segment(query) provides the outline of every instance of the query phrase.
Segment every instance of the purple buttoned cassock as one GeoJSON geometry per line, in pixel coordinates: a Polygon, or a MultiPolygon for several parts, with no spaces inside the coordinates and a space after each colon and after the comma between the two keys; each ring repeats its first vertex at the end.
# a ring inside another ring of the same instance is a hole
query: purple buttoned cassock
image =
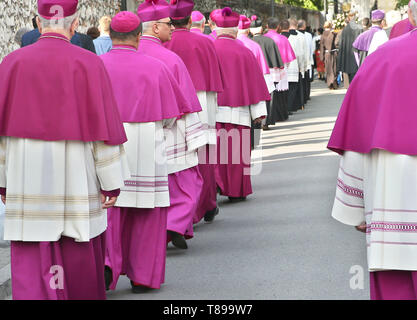
{"type": "MultiPolygon", "coordinates": [[[[136,48],[124,45],[115,45],[109,53],[100,56],[107,70],[112,82],[113,89],[123,122],[130,123],[144,123],[160,121],[166,119],[176,118],[182,115],[181,109],[189,103],[183,96],[173,75],[163,63],[156,59],[137,52],[136,48]]],[[[107,236],[106,264],[112,271],[112,282],[109,289],[114,290],[121,274],[126,274],[130,280],[148,287],[158,289],[164,281],[165,273],[167,208],[137,208],[116,207],[109,209],[107,236]]]]}

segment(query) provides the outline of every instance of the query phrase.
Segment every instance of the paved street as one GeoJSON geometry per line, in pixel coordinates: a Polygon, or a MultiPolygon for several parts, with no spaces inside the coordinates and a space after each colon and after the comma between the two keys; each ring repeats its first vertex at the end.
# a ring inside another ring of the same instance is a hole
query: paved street
{"type": "Polygon", "coordinates": [[[335,189],[339,158],[325,148],[346,90],[328,91],[322,82],[315,82],[313,86],[312,99],[308,104],[306,110],[297,112],[287,122],[281,123],[269,131],[263,133],[263,144],[262,159],[255,160],[256,168],[262,167],[259,175],[253,177],[254,194],[245,202],[231,205],[226,198],[220,198],[220,214],[212,225],[200,224],[195,227],[195,238],[189,241],[189,250],[179,251],[170,245],[168,249],[165,285],[159,290],[137,295],[131,294],[129,280],[123,276],[119,281],[117,290],[108,294],[109,299],[254,299],[369,299],[369,280],[366,269],[366,252],[365,237],[353,228],[341,224],[331,218],[331,211],[335,189]],[[364,271],[363,289],[351,289],[350,283],[355,274],[350,273],[352,266],[362,267],[364,271]]]}

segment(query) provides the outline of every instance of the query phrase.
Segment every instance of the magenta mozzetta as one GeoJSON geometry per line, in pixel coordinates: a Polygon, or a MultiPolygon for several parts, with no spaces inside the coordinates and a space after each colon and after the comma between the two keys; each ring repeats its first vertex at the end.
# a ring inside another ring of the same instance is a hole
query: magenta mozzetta
{"type": "Polygon", "coordinates": [[[118,145],[123,143],[127,140],[113,94],[112,86],[106,71],[100,59],[95,55],[71,44],[65,36],[55,33],[44,33],[36,44],[15,51],[5,58],[0,65],[0,126],[0,136],[6,136],[53,141],[65,140],[94,141],[103,141],[111,145],[118,145]],[[56,86],[56,90],[51,90],[50,85],[42,79],[54,79],[56,86]],[[48,61],[48,67],[39,72],[38,66],[43,65],[43,61],[48,61]],[[80,67],[86,72],[80,75],[80,67]],[[37,52],[42,52],[41,57],[37,52]]]}
{"type": "Polygon", "coordinates": [[[415,109],[412,101],[417,100],[410,78],[397,76],[401,74],[412,74],[417,71],[414,63],[415,55],[412,49],[417,43],[417,32],[411,32],[406,35],[385,44],[371,55],[367,57],[351,85],[344,100],[329,143],[328,148],[341,154],[345,151],[353,151],[363,153],[368,153],[375,149],[383,149],[395,153],[411,155],[417,155],[417,146],[415,142],[416,130],[414,119],[415,109]],[[383,75],[385,86],[391,90],[382,90],[378,89],[380,82],[379,78],[383,75]],[[396,64],[389,63],[390,68],[387,68],[388,61],[403,61],[396,64]],[[371,92],[379,92],[379,94],[368,94],[371,92]],[[395,123],[395,130],[392,129],[395,123]],[[397,111],[401,108],[401,112],[397,111]]]}

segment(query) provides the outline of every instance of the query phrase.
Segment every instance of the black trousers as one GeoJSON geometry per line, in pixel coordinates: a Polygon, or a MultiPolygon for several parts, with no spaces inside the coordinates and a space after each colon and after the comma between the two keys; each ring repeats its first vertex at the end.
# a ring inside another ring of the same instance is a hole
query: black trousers
{"type": "Polygon", "coordinates": [[[299,96],[299,91],[300,87],[299,82],[289,82],[288,101],[288,109],[290,112],[294,112],[298,110],[300,106],[299,103],[299,99],[297,99],[298,94],[299,96]]]}

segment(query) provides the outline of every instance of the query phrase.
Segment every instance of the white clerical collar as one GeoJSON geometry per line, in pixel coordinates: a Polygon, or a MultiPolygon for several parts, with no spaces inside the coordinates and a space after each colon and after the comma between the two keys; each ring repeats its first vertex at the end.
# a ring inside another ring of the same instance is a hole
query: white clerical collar
{"type": "Polygon", "coordinates": [[[142,35],[141,39],[153,41],[152,42],[158,43],[162,45],[162,41],[157,37],[152,35],[142,35]]]}

